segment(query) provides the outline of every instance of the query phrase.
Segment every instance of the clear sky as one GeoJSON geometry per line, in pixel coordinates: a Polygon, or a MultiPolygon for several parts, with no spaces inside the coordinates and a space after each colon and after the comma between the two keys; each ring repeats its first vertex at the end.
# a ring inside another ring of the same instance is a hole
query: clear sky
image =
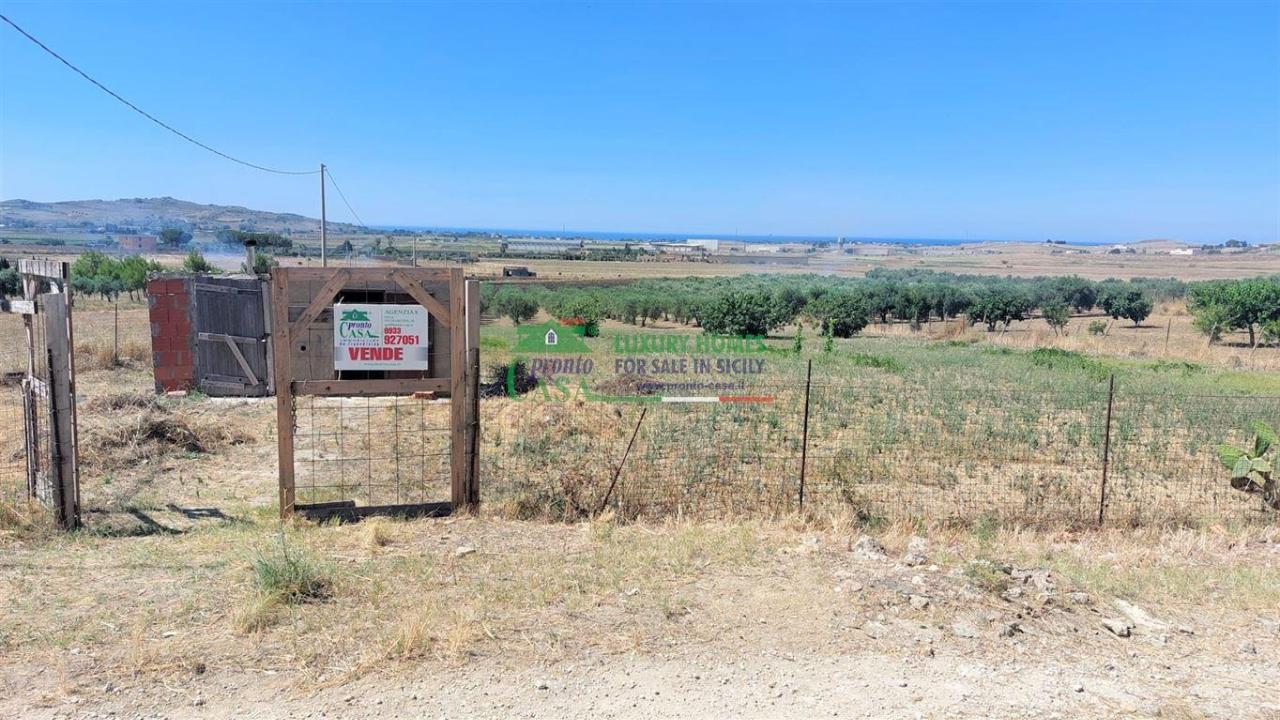
{"type": "MultiPolygon", "coordinates": [[[[1197,241],[1275,241],[1280,235],[1280,3],[1081,3],[532,5],[3,3],[2,12],[123,96],[210,145],[260,164],[307,168],[326,161],[357,211],[367,223],[597,230],[1103,241],[1166,237],[1197,241]]],[[[318,215],[318,180],[267,175],[229,163],[171,136],[98,91],[9,28],[0,25],[0,197],[42,200],[160,196],[318,215]]],[[[352,219],[331,192],[330,218],[352,219]]]]}

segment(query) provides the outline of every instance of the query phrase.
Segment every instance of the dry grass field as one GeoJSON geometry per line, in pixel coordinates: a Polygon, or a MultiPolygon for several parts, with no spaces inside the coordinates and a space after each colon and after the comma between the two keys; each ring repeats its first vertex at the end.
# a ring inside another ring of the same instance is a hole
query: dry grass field
{"type": "Polygon", "coordinates": [[[199,519],[183,532],[136,537],[8,538],[0,570],[0,713],[7,717],[583,717],[963,717],[1268,718],[1280,711],[1264,669],[1280,662],[1280,536],[1269,530],[1119,530],[1079,533],[893,525],[867,536],[839,515],[773,522],[618,524],[608,517],[572,525],[515,522],[489,517],[282,528],[261,515],[199,519]]]}

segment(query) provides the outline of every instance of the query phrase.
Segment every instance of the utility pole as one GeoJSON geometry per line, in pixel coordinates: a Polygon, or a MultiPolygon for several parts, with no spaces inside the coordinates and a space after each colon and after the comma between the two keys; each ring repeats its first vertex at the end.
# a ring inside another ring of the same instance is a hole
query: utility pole
{"type": "Polygon", "coordinates": [[[327,267],[327,246],[326,223],[325,182],[325,166],[322,162],[320,165],[320,174],[321,186],[320,190],[321,208],[321,224],[320,229],[321,251],[321,261],[322,267],[327,267]]]}
{"type": "Polygon", "coordinates": [[[417,253],[417,237],[416,230],[412,240],[412,266],[416,268],[418,266],[417,253]]]}

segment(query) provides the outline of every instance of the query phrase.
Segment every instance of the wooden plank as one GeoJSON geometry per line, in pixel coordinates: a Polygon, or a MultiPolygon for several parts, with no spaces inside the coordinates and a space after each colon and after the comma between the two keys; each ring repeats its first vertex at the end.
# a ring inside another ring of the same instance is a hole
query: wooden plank
{"type": "Polygon", "coordinates": [[[0,311],[14,314],[29,315],[33,315],[37,313],[37,306],[35,302],[30,300],[0,300],[0,311]]]}
{"type": "MultiPolygon", "coordinates": [[[[337,294],[350,280],[350,272],[343,269],[334,271],[332,276],[312,298],[309,304],[298,319],[288,326],[290,337],[296,337],[302,334],[308,326],[326,307],[330,305],[337,294]]],[[[284,320],[287,322],[287,308],[284,320]]],[[[282,273],[282,277],[286,274],[282,273]]]]}
{"type": "Polygon", "coordinates": [[[322,396],[379,396],[406,395],[418,392],[446,393],[451,389],[451,381],[446,378],[421,378],[415,379],[330,380],[301,380],[292,383],[292,393],[297,396],[317,395],[322,396]]]}
{"type": "Polygon", "coordinates": [[[286,273],[277,271],[271,274],[272,288],[272,326],[275,331],[272,336],[273,374],[276,387],[277,411],[279,505],[281,518],[287,518],[293,511],[295,496],[293,419],[292,368],[290,345],[290,326],[288,322],[288,282],[286,273]]]}
{"type": "Polygon", "coordinates": [[[255,344],[264,342],[265,338],[259,338],[211,332],[200,332],[196,334],[199,340],[219,342],[229,341],[233,342],[250,343],[255,344]]]}
{"type": "Polygon", "coordinates": [[[227,294],[255,294],[258,292],[257,288],[247,288],[230,285],[213,284],[205,282],[206,283],[193,283],[193,289],[197,292],[217,292],[227,294]]]}
{"type": "Polygon", "coordinates": [[[18,270],[20,274],[56,280],[65,282],[69,276],[69,263],[47,259],[31,259],[18,259],[18,270]]]}
{"type": "Polygon", "coordinates": [[[437,319],[440,324],[447,328],[451,326],[451,320],[448,309],[441,303],[427,292],[421,285],[402,270],[395,270],[391,274],[396,283],[417,302],[427,308],[428,312],[437,319]]]}
{"type": "Polygon", "coordinates": [[[273,333],[271,300],[272,296],[269,281],[260,281],[260,303],[263,316],[264,339],[266,352],[265,361],[267,380],[267,394],[272,395],[275,391],[274,368],[273,362],[274,356],[274,344],[272,340],[273,333]]]}
{"type": "Polygon", "coordinates": [[[260,384],[259,380],[242,353],[239,348],[236,341],[227,336],[223,336],[226,345],[231,351],[241,368],[245,373],[250,381],[249,385],[256,386],[260,384]]]}
{"type": "Polygon", "coordinates": [[[455,268],[451,271],[449,287],[449,308],[451,315],[450,340],[450,383],[451,425],[450,435],[451,441],[450,467],[451,485],[451,500],[457,509],[468,506],[467,480],[466,388],[466,352],[465,287],[461,268],[455,268]]]}
{"type": "Polygon", "coordinates": [[[76,457],[75,426],[75,400],[72,380],[71,349],[69,331],[69,297],[62,294],[49,293],[43,296],[46,319],[45,329],[48,352],[51,396],[50,401],[50,465],[48,477],[53,484],[51,501],[58,503],[55,509],[58,522],[65,529],[73,529],[79,525],[79,492],[76,457]]]}
{"type": "Polygon", "coordinates": [[[335,503],[320,503],[313,505],[297,505],[295,510],[309,519],[320,522],[336,519],[340,521],[353,522],[369,516],[387,516],[408,518],[425,517],[447,517],[453,513],[453,503],[446,502],[369,506],[356,506],[348,500],[335,503]]]}

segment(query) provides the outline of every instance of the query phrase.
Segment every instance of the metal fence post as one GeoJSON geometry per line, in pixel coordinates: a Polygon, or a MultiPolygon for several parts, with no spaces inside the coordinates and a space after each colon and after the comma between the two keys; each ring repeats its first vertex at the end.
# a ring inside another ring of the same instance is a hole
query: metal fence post
{"type": "Polygon", "coordinates": [[[1111,374],[1109,380],[1107,406],[1104,435],[1104,441],[1102,471],[1100,488],[1098,514],[1098,526],[1102,525],[1104,521],[1107,496],[1107,487],[1109,467],[1109,454],[1111,438],[1111,430],[1114,398],[1115,376],[1111,374]]]}
{"type": "Polygon", "coordinates": [[[804,399],[802,440],[802,446],[798,496],[799,502],[799,509],[803,510],[807,459],[807,444],[809,424],[811,379],[812,373],[812,357],[807,361],[807,368],[804,399]]]}
{"type": "Polygon", "coordinates": [[[614,473],[610,484],[597,512],[602,513],[607,506],[624,466],[633,446],[642,422],[646,417],[648,406],[643,406],[635,427],[622,457],[614,473]]]}

